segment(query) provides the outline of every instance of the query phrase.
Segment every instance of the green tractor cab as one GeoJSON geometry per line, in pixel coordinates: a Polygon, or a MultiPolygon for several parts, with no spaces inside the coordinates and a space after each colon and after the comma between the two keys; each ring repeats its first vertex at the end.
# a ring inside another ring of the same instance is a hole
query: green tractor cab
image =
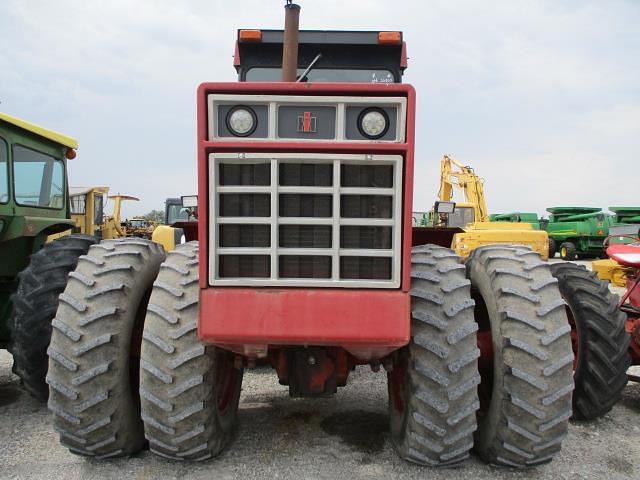
{"type": "Polygon", "coordinates": [[[591,207],[553,207],[546,210],[551,214],[546,228],[549,235],[550,251],[550,259],[558,252],[563,260],[574,260],[578,258],[591,258],[604,256],[603,242],[609,234],[609,229],[612,223],[612,217],[603,212],[601,208],[591,207]]]}
{"type": "Polygon", "coordinates": [[[67,173],[67,160],[75,157],[75,150],[78,145],[75,139],[0,112],[0,348],[8,348],[14,356],[14,372],[20,376],[26,389],[39,398],[46,398],[47,388],[45,381],[47,366],[47,348],[51,332],[51,325],[58,303],[58,296],[66,287],[67,274],[75,268],[79,258],[96,239],[85,235],[68,235],[47,243],[49,236],[74,229],[74,223],[70,214],[67,173]]]}

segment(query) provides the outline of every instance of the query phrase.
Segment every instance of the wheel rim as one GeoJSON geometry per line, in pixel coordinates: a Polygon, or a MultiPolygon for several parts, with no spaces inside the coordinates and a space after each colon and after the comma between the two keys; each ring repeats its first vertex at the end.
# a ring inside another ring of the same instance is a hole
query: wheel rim
{"type": "Polygon", "coordinates": [[[561,256],[566,258],[567,254],[567,251],[565,247],[564,246],[561,250],[561,256]]]}
{"type": "Polygon", "coordinates": [[[223,415],[228,411],[234,399],[238,378],[234,364],[232,355],[227,352],[219,350],[216,356],[216,363],[217,367],[215,388],[217,400],[217,408],[219,413],[223,415]]]}

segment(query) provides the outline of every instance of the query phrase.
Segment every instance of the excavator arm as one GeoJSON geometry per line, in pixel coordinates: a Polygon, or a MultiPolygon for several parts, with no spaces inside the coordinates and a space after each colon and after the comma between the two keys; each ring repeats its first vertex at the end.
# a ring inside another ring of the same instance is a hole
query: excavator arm
{"type": "Polygon", "coordinates": [[[444,155],[441,161],[441,178],[439,196],[439,201],[452,201],[453,198],[454,188],[460,189],[464,196],[465,201],[473,206],[476,222],[484,222],[489,221],[489,216],[485,198],[482,179],[478,176],[470,166],[465,166],[447,155],[444,155]]]}

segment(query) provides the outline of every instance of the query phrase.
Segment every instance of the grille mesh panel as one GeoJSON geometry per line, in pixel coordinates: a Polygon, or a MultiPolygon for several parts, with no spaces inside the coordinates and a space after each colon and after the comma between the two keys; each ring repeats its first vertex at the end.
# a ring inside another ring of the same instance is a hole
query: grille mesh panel
{"type": "Polygon", "coordinates": [[[391,278],[391,258],[379,257],[340,257],[340,279],[357,279],[366,278],[383,280],[387,280],[391,278]]]}
{"type": "Polygon", "coordinates": [[[341,200],[341,216],[345,218],[392,218],[392,197],[388,196],[368,195],[342,195],[341,200]]]}
{"type": "Polygon", "coordinates": [[[250,163],[244,164],[219,164],[219,185],[247,185],[266,186],[270,185],[270,164],[262,162],[255,164],[250,163]]]}
{"type": "Polygon", "coordinates": [[[279,165],[279,185],[284,186],[332,186],[333,178],[333,164],[311,164],[289,163],[283,163],[279,165]]]}
{"type": "Polygon", "coordinates": [[[279,198],[279,213],[281,217],[322,217],[326,218],[332,216],[332,199],[331,195],[295,194],[281,194],[279,198]]]}
{"type": "Polygon", "coordinates": [[[270,257],[267,255],[219,255],[219,276],[222,278],[270,278],[270,257]]]}
{"type": "Polygon", "coordinates": [[[342,226],[340,229],[340,247],[347,249],[392,249],[392,227],[351,226],[342,226]]]}
{"type": "Polygon", "coordinates": [[[391,188],[393,185],[393,165],[371,165],[349,164],[345,164],[341,166],[341,185],[344,187],[361,187],[384,188],[391,188]]]}
{"type": "Polygon", "coordinates": [[[281,255],[279,258],[279,274],[281,278],[314,278],[327,279],[331,278],[331,272],[332,260],[330,256],[303,256],[281,255]]]}
{"type": "Polygon", "coordinates": [[[332,244],[332,227],[328,225],[281,225],[279,228],[279,246],[286,248],[331,248],[332,244]]]}
{"type": "Polygon", "coordinates": [[[241,154],[210,154],[211,164],[210,169],[213,201],[211,205],[212,245],[215,250],[211,256],[212,268],[209,281],[214,285],[249,285],[396,288],[400,286],[400,251],[401,199],[402,157],[396,155],[249,153],[241,154]]]}
{"type": "Polygon", "coordinates": [[[270,217],[270,196],[267,194],[242,194],[226,193],[220,194],[219,203],[220,209],[218,214],[222,217],[270,217]]]}
{"type": "Polygon", "coordinates": [[[270,225],[226,224],[228,225],[219,225],[219,246],[228,248],[231,247],[270,247],[270,225]]]}

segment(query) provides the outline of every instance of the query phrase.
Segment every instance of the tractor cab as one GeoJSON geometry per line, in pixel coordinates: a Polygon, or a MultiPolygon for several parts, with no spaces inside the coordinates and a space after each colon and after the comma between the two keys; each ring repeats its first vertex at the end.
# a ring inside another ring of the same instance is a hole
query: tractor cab
{"type": "Polygon", "coordinates": [[[475,222],[475,216],[474,209],[473,205],[459,202],[455,204],[454,211],[446,216],[446,226],[450,228],[463,228],[475,222]]]}
{"type": "MultiPolygon", "coordinates": [[[[373,31],[327,31],[301,30],[299,35],[297,81],[302,82],[392,83],[400,83],[407,64],[406,49],[401,32],[373,31]]],[[[281,80],[282,70],[284,32],[280,30],[254,30],[240,29],[238,33],[234,62],[240,82],[276,82],[281,80]]]]}
{"type": "Polygon", "coordinates": [[[0,112],[0,290],[3,277],[13,277],[27,265],[29,256],[41,247],[48,235],[71,229],[74,224],[70,217],[67,189],[66,160],[74,157],[78,142],[74,139],[0,112]]]}
{"type": "Polygon", "coordinates": [[[102,227],[104,220],[105,195],[109,192],[109,187],[70,187],[69,196],[70,200],[71,216],[75,223],[75,231],[85,234],[97,236],[102,238],[102,227]]]}

